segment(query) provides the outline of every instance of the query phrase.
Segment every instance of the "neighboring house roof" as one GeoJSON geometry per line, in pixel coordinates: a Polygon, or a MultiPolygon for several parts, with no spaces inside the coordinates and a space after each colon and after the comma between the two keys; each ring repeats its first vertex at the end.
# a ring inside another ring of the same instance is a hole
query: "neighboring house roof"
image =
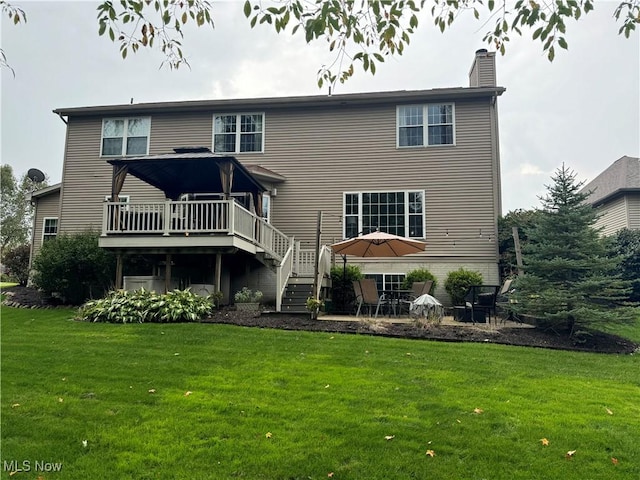
{"type": "Polygon", "coordinates": [[[599,205],[619,195],[630,192],[640,192],[640,159],[636,157],[623,156],[616,161],[581,190],[586,192],[591,191],[593,192],[587,201],[595,206],[599,205]]]}
{"type": "Polygon", "coordinates": [[[409,90],[328,95],[259,98],[162,102],[67,108],[60,108],[52,111],[61,116],[119,115],[125,115],[130,112],[143,113],[151,113],[155,111],[172,112],[178,112],[212,110],[222,111],[228,108],[283,108],[341,106],[352,106],[390,102],[403,103],[415,101],[423,101],[449,99],[453,98],[468,99],[497,96],[501,95],[506,89],[504,87],[493,86],[489,87],[470,87],[440,88],[425,90],[409,90]]]}
{"type": "Polygon", "coordinates": [[[221,162],[230,162],[234,165],[233,182],[233,191],[240,191],[256,193],[263,192],[267,190],[235,157],[207,152],[187,152],[133,157],[128,157],[106,160],[111,165],[128,167],[128,173],[165,192],[169,198],[177,199],[182,193],[200,193],[223,192],[219,166],[221,162]]]}
{"type": "Polygon", "coordinates": [[[61,188],[61,182],[56,184],[42,188],[31,193],[27,199],[32,200],[51,194],[59,192],[61,188]]]}

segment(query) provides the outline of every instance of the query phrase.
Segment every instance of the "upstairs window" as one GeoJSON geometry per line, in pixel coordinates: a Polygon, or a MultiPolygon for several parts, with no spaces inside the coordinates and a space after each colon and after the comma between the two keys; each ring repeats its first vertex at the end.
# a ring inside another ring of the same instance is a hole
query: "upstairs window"
{"type": "Polygon", "coordinates": [[[214,134],[213,145],[215,153],[233,153],[262,152],[264,149],[264,114],[261,113],[257,114],[227,114],[214,116],[214,134]]]}
{"type": "Polygon", "coordinates": [[[424,219],[424,191],[396,191],[394,192],[353,192],[345,193],[344,200],[344,212],[345,238],[352,238],[362,234],[366,234],[377,230],[396,235],[414,238],[425,238],[424,219]]]}
{"type": "Polygon", "coordinates": [[[425,105],[397,106],[397,147],[435,146],[440,145],[455,145],[455,139],[454,104],[429,104],[425,105]]]}
{"type": "Polygon", "coordinates": [[[58,217],[48,217],[43,219],[43,242],[54,239],[56,238],[58,229],[58,217]]]}
{"type": "Polygon", "coordinates": [[[122,156],[147,155],[148,151],[150,125],[151,121],[149,117],[141,117],[137,118],[103,119],[102,130],[102,141],[101,156],[122,156]]]}

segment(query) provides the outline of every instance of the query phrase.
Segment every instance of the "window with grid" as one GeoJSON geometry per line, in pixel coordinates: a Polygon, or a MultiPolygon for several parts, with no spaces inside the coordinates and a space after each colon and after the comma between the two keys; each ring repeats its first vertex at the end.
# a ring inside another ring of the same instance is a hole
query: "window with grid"
{"type": "Polygon", "coordinates": [[[351,238],[377,230],[396,235],[414,238],[424,238],[424,191],[398,191],[394,192],[349,192],[344,194],[344,238],[351,238]]]}
{"type": "Polygon", "coordinates": [[[148,117],[141,117],[139,118],[129,118],[103,119],[101,153],[102,156],[121,156],[144,155],[148,153],[149,136],[151,119],[148,117]]]}
{"type": "Polygon", "coordinates": [[[424,105],[397,106],[397,141],[398,147],[430,146],[439,145],[454,145],[455,141],[454,104],[428,104],[424,105]]]}
{"type": "Polygon", "coordinates": [[[48,218],[44,218],[43,223],[43,242],[48,240],[55,239],[57,235],[58,225],[58,217],[50,217],[48,218]]]}
{"type": "Polygon", "coordinates": [[[366,273],[363,277],[374,279],[376,282],[377,288],[379,293],[381,293],[385,290],[400,290],[403,282],[405,278],[405,274],[391,273],[366,273]]]}
{"type": "Polygon", "coordinates": [[[264,147],[263,143],[264,135],[264,114],[227,114],[214,116],[214,137],[213,142],[214,152],[223,153],[262,152],[264,147]]]}

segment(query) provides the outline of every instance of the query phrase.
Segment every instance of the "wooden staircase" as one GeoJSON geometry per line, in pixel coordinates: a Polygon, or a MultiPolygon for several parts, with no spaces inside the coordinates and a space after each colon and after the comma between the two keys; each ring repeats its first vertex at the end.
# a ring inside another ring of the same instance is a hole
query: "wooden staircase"
{"type": "Polygon", "coordinates": [[[309,276],[300,276],[298,277],[293,277],[289,279],[282,301],[281,307],[281,311],[285,313],[308,313],[306,306],[306,299],[314,296],[313,291],[313,277],[309,276]]]}

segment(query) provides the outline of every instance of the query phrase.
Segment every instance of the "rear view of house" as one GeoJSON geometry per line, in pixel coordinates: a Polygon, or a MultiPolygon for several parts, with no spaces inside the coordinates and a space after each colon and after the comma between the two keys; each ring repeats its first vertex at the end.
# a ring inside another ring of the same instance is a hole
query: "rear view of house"
{"type": "Polygon", "coordinates": [[[461,267],[481,271],[486,283],[498,283],[497,219],[501,213],[500,170],[497,100],[505,89],[496,85],[495,54],[479,49],[473,60],[467,87],[351,94],[228,100],[185,101],[55,109],[68,125],[61,186],[34,199],[37,205],[34,254],[45,239],[42,232],[73,233],[92,228],[100,233],[100,245],[114,252],[119,261],[116,285],[130,288],[144,284],[159,289],[189,286],[223,291],[227,303],[242,286],[261,289],[278,311],[290,308],[287,298],[289,290],[313,284],[328,286],[327,271],[334,260],[326,245],[375,230],[423,240],[428,244],[424,253],[389,259],[348,258],[386,289],[398,285],[409,270],[426,267],[440,279],[438,294],[443,297],[442,283],[448,272],[461,267]],[[143,255],[149,259],[149,271],[132,271],[126,260],[132,255],[143,255]]]}

